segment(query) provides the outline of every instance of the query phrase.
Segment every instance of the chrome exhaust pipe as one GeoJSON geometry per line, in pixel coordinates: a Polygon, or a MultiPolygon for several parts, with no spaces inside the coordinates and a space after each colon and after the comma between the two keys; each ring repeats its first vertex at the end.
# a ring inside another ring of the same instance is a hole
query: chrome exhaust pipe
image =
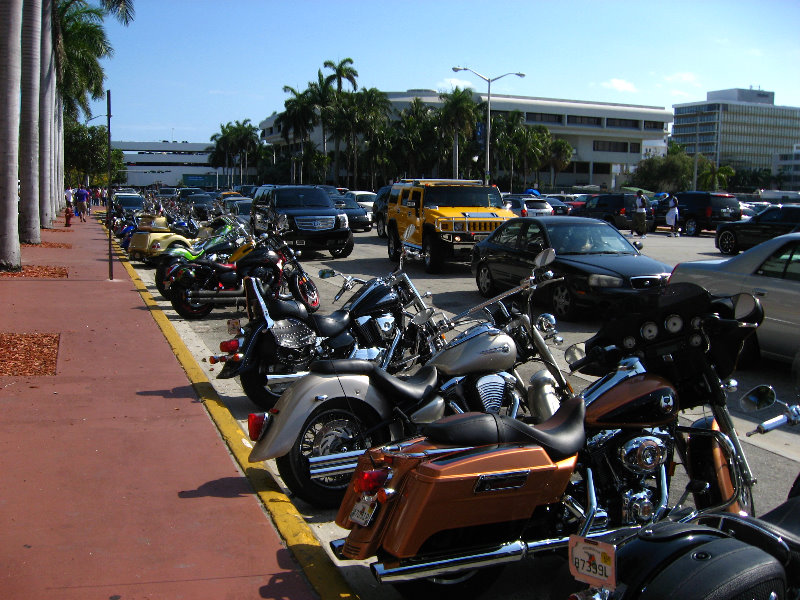
{"type": "Polygon", "coordinates": [[[244,297],[244,288],[239,288],[236,290],[187,290],[186,294],[187,298],[196,299],[234,298],[244,297]]]}
{"type": "Polygon", "coordinates": [[[358,457],[364,454],[365,450],[358,450],[354,451],[318,456],[309,458],[309,470],[311,479],[316,479],[349,473],[352,473],[356,469],[358,457]]]}
{"type": "Polygon", "coordinates": [[[278,385],[291,383],[305,376],[310,372],[307,371],[303,371],[299,372],[286,374],[270,374],[265,377],[267,385],[278,385]]]}

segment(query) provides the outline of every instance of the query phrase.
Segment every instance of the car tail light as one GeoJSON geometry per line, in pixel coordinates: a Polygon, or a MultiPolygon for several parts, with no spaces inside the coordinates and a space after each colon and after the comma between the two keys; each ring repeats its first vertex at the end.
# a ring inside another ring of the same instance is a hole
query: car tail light
{"type": "Polygon", "coordinates": [[[618,215],[625,215],[626,213],[626,209],[623,207],[619,209],[618,215]]]}
{"type": "Polygon", "coordinates": [[[221,352],[232,353],[236,351],[240,348],[240,343],[238,337],[237,339],[233,339],[225,341],[220,342],[219,348],[221,352]]]}
{"type": "Polygon", "coordinates": [[[248,416],[248,430],[249,438],[253,441],[258,441],[264,429],[264,426],[267,420],[267,413],[250,413],[248,416]]]}
{"type": "Polygon", "coordinates": [[[526,207],[523,207],[521,210],[521,215],[522,217],[526,217],[528,216],[528,212],[526,207]]]}
{"type": "Polygon", "coordinates": [[[707,206],[705,210],[705,215],[708,219],[709,218],[712,216],[712,208],[711,206],[707,206]]]}
{"type": "Polygon", "coordinates": [[[381,468],[383,469],[366,470],[358,472],[354,477],[354,488],[357,493],[363,493],[371,495],[375,494],[389,478],[391,471],[389,468],[381,468]]]}

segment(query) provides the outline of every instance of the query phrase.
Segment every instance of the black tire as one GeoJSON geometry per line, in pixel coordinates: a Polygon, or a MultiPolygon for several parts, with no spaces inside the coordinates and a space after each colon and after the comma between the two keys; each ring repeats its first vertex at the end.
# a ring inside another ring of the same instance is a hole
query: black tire
{"type": "Polygon", "coordinates": [[[575,297],[565,282],[560,282],[552,285],[551,298],[551,305],[556,317],[563,320],[568,321],[575,320],[577,313],[575,303],[575,297]]]}
{"type": "Polygon", "coordinates": [[[503,566],[496,566],[482,569],[469,571],[414,581],[394,584],[395,588],[400,595],[410,600],[418,600],[424,598],[435,598],[439,600],[462,600],[466,598],[476,598],[491,588],[502,573],[503,566]]]}
{"type": "Polygon", "coordinates": [[[700,228],[696,218],[688,217],[684,224],[683,231],[684,235],[696,237],[700,235],[700,228]]]}
{"type": "Polygon", "coordinates": [[[387,247],[389,260],[395,262],[399,262],[401,251],[401,244],[396,228],[392,227],[387,230],[387,247]]]}
{"type": "Polygon", "coordinates": [[[387,236],[385,217],[379,214],[376,218],[375,225],[376,231],[379,238],[386,238],[387,236]]]}
{"type": "Polygon", "coordinates": [[[273,407],[283,392],[291,384],[283,384],[276,386],[267,387],[264,383],[268,368],[273,367],[269,372],[273,374],[290,373],[294,372],[294,370],[284,368],[280,363],[274,363],[270,361],[256,359],[259,365],[239,374],[240,382],[245,393],[250,400],[262,410],[267,411],[273,407]]]}
{"type": "Polygon", "coordinates": [[[345,258],[349,256],[353,251],[354,247],[354,241],[351,233],[344,247],[330,250],[330,253],[333,258],[345,258]]]}
{"type": "Polygon", "coordinates": [[[423,259],[426,272],[431,274],[438,273],[441,269],[443,263],[442,252],[436,239],[433,235],[429,234],[423,237],[423,242],[422,246],[423,254],[423,259]]]}
{"type": "Polygon", "coordinates": [[[735,233],[726,229],[719,234],[718,242],[718,246],[721,253],[727,255],[735,255],[739,253],[739,248],[735,233]]]}
{"type": "Polygon", "coordinates": [[[334,508],[339,506],[350,481],[351,474],[339,475],[324,479],[312,480],[309,475],[308,457],[369,448],[390,440],[384,428],[361,440],[360,433],[375,425],[374,420],[364,409],[353,411],[347,404],[329,401],[317,407],[307,419],[292,447],[287,454],[276,459],[278,470],[286,486],[301,499],[317,507],[324,508],[334,508]]]}
{"type": "Polygon", "coordinates": [[[488,265],[485,263],[480,263],[478,267],[476,278],[476,283],[480,294],[485,297],[490,298],[495,295],[496,287],[488,265]]]}
{"type": "Polygon", "coordinates": [[[301,273],[293,273],[289,280],[289,288],[293,297],[305,306],[309,313],[316,312],[320,306],[320,296],[317,287],[311,278],[301,273]]]}
{"type": "Polygon", "coordinates": [[[176,280],[171,287],[170,302],[177,313],[181,316],[187,319],[200,319],[206,317],[213,309],[213,303],[190,302],[186,295],[188,288],[183,284],[176,280]]]}
{"type": "Polygon", "coordinates": [[[160,261],[156,268],[154,278],[156,287],[161,295],[165,300],[170,300],[170,290],[165,287],[166,274],[170,267],[181,260],[173,257],[172,259],[160,261]]]}

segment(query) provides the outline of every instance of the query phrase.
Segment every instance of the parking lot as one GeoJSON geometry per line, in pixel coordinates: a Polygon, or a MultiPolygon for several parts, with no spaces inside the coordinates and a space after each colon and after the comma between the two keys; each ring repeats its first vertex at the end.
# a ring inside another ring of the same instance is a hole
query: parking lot
{"type": "MultiPolygon", "coordinates": [[[[219,342],[227,338],[226,320],[244,315],[231,308],[216,308],[209,317],[196,321],[186,321],[177,316],[158,294],[153,283],[153,271],[140,264],[134,264],[139,274],[170,319],[234,416],[241,423],[245,423],[249,412],[256,408],[244,395],[237,380],[215,380],[219,368],[208,364],[207,357],[217,352],[219,342]]],[[[746,451],[754,471],[760,482],[756,490],[756,506],[760,513],[780,503],[797,473],[798,447],[796,434],[777,430],[769,435],[746,440],[759,445],[747,444],[746,451]]],[[[405,269],[420,292],[431,291],[430,304],[450,316],[485,300],[479,295],[468,264],[450,263],[441,275],[426,274],[421,263],[408,262],[405,269]]],[[[365,279],[389,273],[396,265],[388,260],[385,240],[380,239],[374,232],[356,234],[355,251],[346,259],[333,259],[329,254],[308,254],[300,257],[306,269],[313,277],[321,268],[332,268],[347,274],[365,279]]],[[[673,238],[660,231],[643,239],[643,253],[672,265],[689,260],[721,258],[710,233],[694,238],[673,238]]],[[[503,578],[495,592],[511,598],[530,598],[544,592],[539,580],[553,567],[543,562],[539,567],[527,561],[509,569],[514,575],[503,578]]],[[[763,361],[757,369],[737,372],[741,392],[759,383],[770,383],[775,387],[780,398],[791,399],[794,393],[788,365],[763,361]]],[[[341,569],[345,577],[361,598],[399,598],[392,589],[377,585],[365,564],[347,565],[341,569]]],[[[347,534],[331,522],[336,511],[320,511],[299,501],[294,503],[325,547],[328,541],[347,534]]],[[[563,347],[588,339],[599,327],[599,320],[589,318],[575,322],[561,322],[558,327],[565,340],[562,350],[556,350],[555,355],[563,362],[563,347]]],[[[322,298],[321,314],[341,307],[344,300],[334,306],[332,300],[342,279],[315,279],[322,298]]],[[[737,424],[740,434],[752,428],[752,422],[740,419],[737,424]]],[[[277,471],[273,465],[271,470],[278,481],[277,471]]]]}

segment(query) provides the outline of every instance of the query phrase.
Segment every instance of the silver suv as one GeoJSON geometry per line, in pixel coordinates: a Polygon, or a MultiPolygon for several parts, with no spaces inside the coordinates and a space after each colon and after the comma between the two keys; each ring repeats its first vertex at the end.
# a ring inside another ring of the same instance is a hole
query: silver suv
{"type": "Polygon", "coordinates": [[[546,200],[532,195],[516,194],[508,194],[503,196],[503,200],[509,209],[517,216],[523,217],[532,216],[550,216],[554,214],[553,209],[546,200]]]}

